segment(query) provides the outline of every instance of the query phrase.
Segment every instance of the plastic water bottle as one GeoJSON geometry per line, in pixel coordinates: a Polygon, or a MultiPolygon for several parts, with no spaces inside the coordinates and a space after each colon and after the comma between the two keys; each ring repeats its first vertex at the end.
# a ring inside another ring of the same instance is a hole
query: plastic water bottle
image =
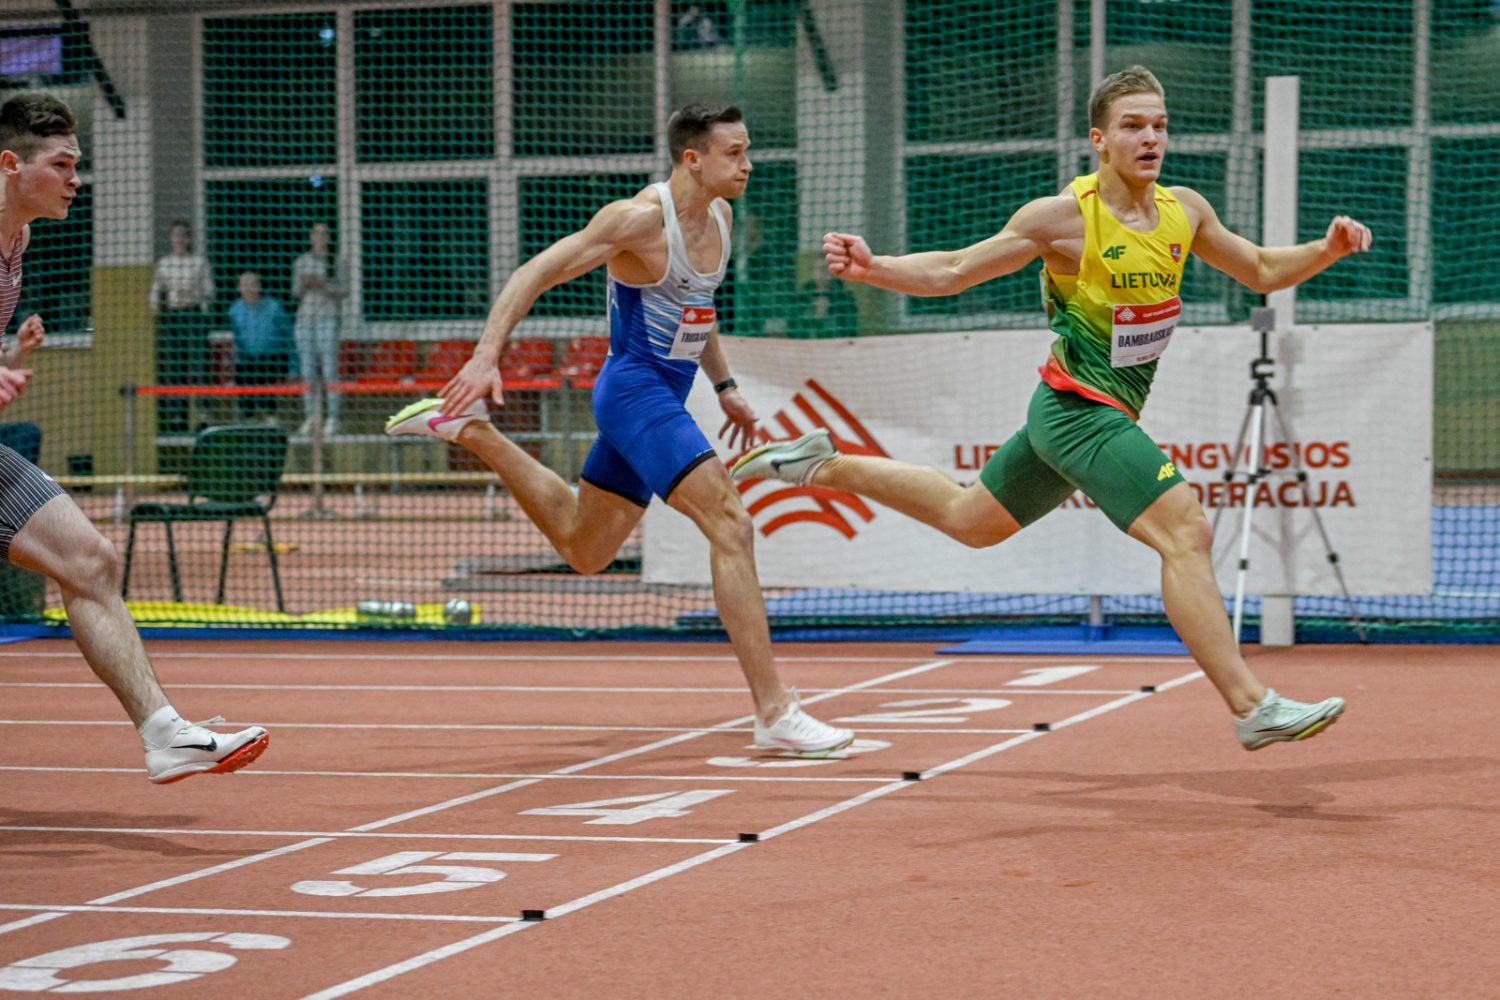
{"type": "Polygon", "coordinates": [[[377,600],[364,600],[357,604],[357,617],[361,619],[402,619],[409,620],[416,618],[416,608],[414,603],[405,601],[377,600]]]}

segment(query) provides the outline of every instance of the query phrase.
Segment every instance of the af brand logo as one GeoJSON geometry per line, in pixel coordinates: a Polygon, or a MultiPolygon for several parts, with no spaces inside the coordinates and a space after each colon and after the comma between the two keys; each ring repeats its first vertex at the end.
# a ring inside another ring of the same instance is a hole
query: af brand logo
{"type": "Polygon", "coordinates": [[[1122,258],[1126,250],[1126,245],[1113,245],[1105,249],[1101,252],[1101,256],[1106,259],[1113,260],[1118,260],[1122,258]]]}
{"type": "MultiPolygon", "coordinates": [[[[759,532],[766,537],[794,524],[822,525],[852,540],[861,526],[873,520],[876,512],[855,494],[823,487],[793,486],[773,480],[751,480],[737,486],[759,532]]],[[[757,440],[747,443],[743,451],[731,457],[725,466],[732,466],[745,452],[773,440],[793,440],[819,427],[827,427],[840,454],[888,457],[887,453],[855,414],[815,379],[808,378],[803,390],[794,394],[789,405],[777,411],[765,425],[780,430],[775,434],[761,428],[757,440]]]]}

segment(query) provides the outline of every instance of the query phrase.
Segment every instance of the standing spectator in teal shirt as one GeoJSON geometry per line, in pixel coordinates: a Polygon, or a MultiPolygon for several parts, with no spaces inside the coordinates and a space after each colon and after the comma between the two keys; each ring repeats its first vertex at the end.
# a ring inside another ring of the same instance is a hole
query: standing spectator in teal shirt
{"type": "MultiPolygon", "coordinates": [[[[286,381],[291,371],[290,359],[293,349],[290,320],[280,301],[274,297],[262,295],[261,280],[256,272],[246,271],[238,279],[239,298],[229,307],[229,318],[235,345],[235,382],[243,386],[267,385],[286,381]]],[[[241,399],[241,416],[251,420],[260,412],[273,422],[278,403],[274,396],[246,396],[241,399]]]]}

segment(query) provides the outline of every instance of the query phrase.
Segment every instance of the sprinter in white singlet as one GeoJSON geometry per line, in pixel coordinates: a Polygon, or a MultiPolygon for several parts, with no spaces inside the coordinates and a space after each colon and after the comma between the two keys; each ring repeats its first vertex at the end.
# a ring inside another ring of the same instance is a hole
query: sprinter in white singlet
{"type": "Polygon", "coordinates": [[[700,366],[713,384],[723,411],[730,448],[753,438],[757,418],[734,384],[718,341],[714,297],[729,259],[731,223],[728,201],[742,195],[750,174],[749,136],[738,109],[691,105],[675,113],[667,126],[673,169],[670,178],[602,208],[584,229],[561,239],[519,268],[504,285],[471,360],[443,389],[442,398],[417,401],[392,417],[386,432],[424,434],[456,442],[479,456],[497,474],[570,566],[582,573],[596,573],[609,564],[639,522],[653,493],[695,522],[708,541],[716,604],[756,704],[755,745],[814,757],[827,755],[852,743],[854,733],[826,725],[804,712],[776,669],[753,553],[753,526],[721,462],[683,404],[700,366]],[[505,340],[542,292],[603,265],[608,269],[611,352],[594,387],[593,406],[600,434],[586,460],[576,494],[559,476],[499,433],[489,421],[485,398],[504,404],[498,363],[505,340]]]}

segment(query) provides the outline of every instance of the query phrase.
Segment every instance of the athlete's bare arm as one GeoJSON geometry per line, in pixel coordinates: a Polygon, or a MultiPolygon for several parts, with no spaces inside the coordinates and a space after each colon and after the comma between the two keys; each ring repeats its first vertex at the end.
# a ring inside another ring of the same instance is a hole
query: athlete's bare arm
{"type": "Polygon", "coordinates": [[[559,240],[523,264],[511,275],[493,306],[472,357],[442,390],[443,414],[456,414],[486,394],[503,405],[502,386],[497,365],[506,338],[545,291],[597,268],[623,254],[650,255],[663,240],[660,201],[639,197],[610,203],[599,210],[586,227],[559,240]]]}
{"type": "MultiPolygon", "coordinates": [[[[717,394],[719,404],[726,417],[718,436],[722,439],[728,433],[727,444],[732,451],[738,446],[747,447],[753,443],[755,426],[757,419],[753,409],[736,387],[717,394]]],[[[719,324],[715,323],[711,330],[703,352],[699,359],[699,365],[710,384],[717,384],[733,376],[721,345],[719,324]]],[[[724,213],[732,233],[732,215],[726,204],[724,213]]]]}
{"type": "Polygon", "coordinates": [[[45,327],[40,314],[32,313],[19,326],[14,341],[6,346],[0,354],[0,366],[13,369],[23,362],[25,358],[45,341],[45,327]]]}
{"type": "Polygon", "coordinates": [[[1212,267],[1225,273],[1255,292],[1266,293],[1297,284],[1319,273],[1344,256],[1369,250],[1372,238],[1369,228],[1347,216],[1335,216],[1323,238],[1294,246],[1269,248],[1259,246],[1227,229],[1221,222],[1211,204],[1199,193],[1187,187],[1172,187],[1171,191],[1186,209],[1194,230],[1192,251],[1212,267]]]}
{"type": "Polygon", "coordinates": [[[1081,212],[1071,192],[1034,200],[1021,207],[997,234],[971,246],[956,251],[931,251],[892,257],[873,255],[862,237],[835,232],[825,236],[824,253],[830,272],[837,276],[912,295],[937,296],[956,294],[982,282],[1017,271],[1041,255],[1054,273],[1075,274],[1084,236],[1081,212]]]}

